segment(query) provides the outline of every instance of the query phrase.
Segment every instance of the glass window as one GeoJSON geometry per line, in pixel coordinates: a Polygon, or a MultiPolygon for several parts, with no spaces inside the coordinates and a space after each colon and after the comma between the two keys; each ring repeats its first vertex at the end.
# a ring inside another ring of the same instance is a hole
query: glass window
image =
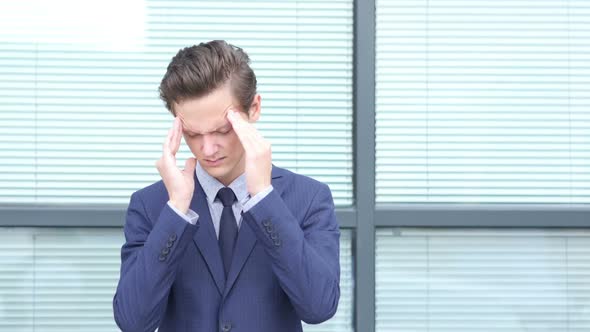
{"type": "Polygon", "coordinates": [[[589,230],[507,229],[379,229],[376,234],[376,332],[400,331],[484,331],[505,332],[536,331],[580,331],[590,329],[590,322],[587,318],[590,307],[590,292],[587,286],[588,275],[590,271],[590,234],[589,230]]]}
{"type": "MultiPolygon", "coordinates": [[[[113,318],[112,302],[119,276],[120,260],[120,248],[124,241],[122,228],[0,228],[0,313],[0,331],[46,331],[65,332],[94,331],[99,332],[118,331],[113,318]]],[[[305,325],[305,332],[340,332],[353,331],[352,321],[353,309],[352,261],[351,230],[342,230],[340,251],[341,269],[341,297],[336,315],[328,322],[318,325],[305,325]]]]}
{"type": "Polygon", "coordinates": [[[376,0],[376,203],[590,203],[590,91],[588,87],[590,55],[590,10],[585,1],[564,1],[376,0]]]}
{"type": "MultiPolygon", "coordinates": [[[[159,158],[161,146],[172,118],[159,99],[158,86],[172,57],[180,48],[214,39],[224,39],[248,51],[258,79],[262,102],[262,116],[258,127],[273,146],[273,163],[330,184],[337,205],[351,205],[353,201],[352,186],[352,0],[332,1],[176,1],[172,2],[131,0],[123,3],[112,0],[93,3],[86,2],[33,0],[24,2],[0,2],[0,204],[126,204],[132,192],[160,179],[153,163],[159,158]]],[[[178,157],[182,166],[190,153],[184,145],[178,157]]]]}

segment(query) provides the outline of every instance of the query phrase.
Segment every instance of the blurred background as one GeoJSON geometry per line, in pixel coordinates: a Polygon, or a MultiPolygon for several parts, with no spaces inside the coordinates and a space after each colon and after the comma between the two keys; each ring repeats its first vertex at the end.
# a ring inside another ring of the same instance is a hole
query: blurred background
{"type": "MultiPolygon", "coordinates": [[[[251,57],[262,97],[262,116],[257,128],[273,143],[273,163],[328,183],[333,193],[341,226],[341,301],[336,316],[325,324],[304,327],[305,332],[490,331],[590,331],[590,2],[582,0],[437,0],[121,1],[26,0],[0,2],[0,331],[117,331],[110,306],[118,278],[125,211],[131,193],[159,179],[154,163],[173,118],[158,98],[158,86],[168,63],[180,48],[219,38],[243,48],[251,57]]],[[[191,154],[183,145],[179,158],[181,162],[191,154]]]]}

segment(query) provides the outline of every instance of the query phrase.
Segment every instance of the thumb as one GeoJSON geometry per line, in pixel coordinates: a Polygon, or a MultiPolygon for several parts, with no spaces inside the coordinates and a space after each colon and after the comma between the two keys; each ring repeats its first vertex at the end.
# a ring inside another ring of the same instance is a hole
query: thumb
{"type": "Polygon", "coordinates": [[[185,163],[184,171],[188,171],[190,175],[190,173],[194,172],[194,171],[196,167],[196,159],[194,158],[188,158],[185,163]]]}

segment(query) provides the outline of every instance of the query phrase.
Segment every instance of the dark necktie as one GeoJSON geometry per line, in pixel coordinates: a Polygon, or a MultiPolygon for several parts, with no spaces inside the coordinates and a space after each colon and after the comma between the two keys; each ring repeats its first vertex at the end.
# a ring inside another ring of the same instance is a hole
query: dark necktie
{"type": "Polygon", "coordinates": [[[238,232],[236,220],[232,208],[232,204],[236,201],[236,197],[232,189],[225,186],[218,191],[216,198],[222,202],[223,208],[220,221],[219,238],[219,243],[226,276],[227,276],[230,268],[235,244],[238,232]]]}

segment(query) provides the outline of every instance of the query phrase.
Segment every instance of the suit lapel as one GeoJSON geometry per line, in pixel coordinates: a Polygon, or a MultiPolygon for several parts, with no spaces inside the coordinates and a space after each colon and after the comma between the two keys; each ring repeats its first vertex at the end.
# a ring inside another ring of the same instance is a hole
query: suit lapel
{"type": "MultiPolygon", "coordinates": [[[[224,299],[228,295],[240,272],[241,272],[257,241],[256,236],[254,232],[247,223],[241,222],[240,230],[239,230],[235,248],[229,273],[227,279],[224,293],[223,294],[224,299]]],[[[282,188],[278,182],[281,176],[280,169],[273,166],[272,173],[272,180],[273,190],[276,190],[279,195],[282,191],[282,188]]]]}
{"type": "Polygon", "coordinates": [[[199,215],[199,221],[200,225],[199,229],[195,234],[193,239],[195,243],[205,260],[218,288],[220,294],[223,294],[225,286],[225,275],[223,268],[219,246],[213,225],[208,205],[206,200],[206,196],[195,174],[195,193],[191,202],[191,209],[199,215]]]}

